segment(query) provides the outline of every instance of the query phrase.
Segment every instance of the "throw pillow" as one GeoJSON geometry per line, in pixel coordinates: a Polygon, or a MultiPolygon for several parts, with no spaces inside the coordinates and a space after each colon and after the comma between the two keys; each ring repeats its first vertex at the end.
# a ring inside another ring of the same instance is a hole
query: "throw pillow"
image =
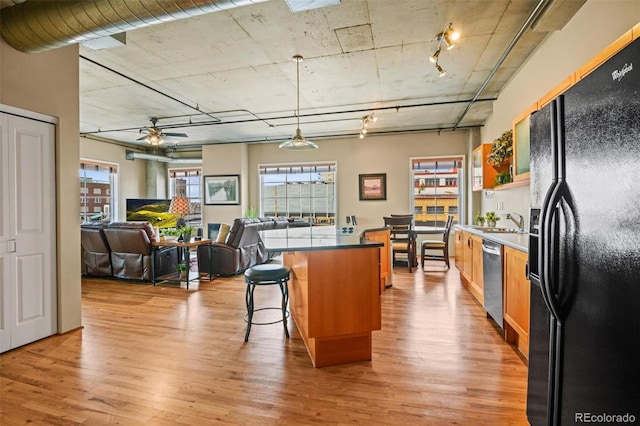
{"type": "Polygon", "coordinates": [[[229,233],[230,229],[230,225],[228,224],[223,223],[222,225],[221,223],[219,230],[216,240],[217,243],[225,243],[229,233]]]}

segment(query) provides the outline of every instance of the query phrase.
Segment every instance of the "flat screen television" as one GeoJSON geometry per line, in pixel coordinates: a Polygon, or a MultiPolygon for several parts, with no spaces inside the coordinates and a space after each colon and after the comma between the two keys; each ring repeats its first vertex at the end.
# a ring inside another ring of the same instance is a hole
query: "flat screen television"
{"type": "Polygon", "coordinates": [[[176,222],[181,215],[169,213],[171,201],[170,199],[126,199],[126,221],[148,221],[154,226],[161,228],[175,228],[176,222]]]}

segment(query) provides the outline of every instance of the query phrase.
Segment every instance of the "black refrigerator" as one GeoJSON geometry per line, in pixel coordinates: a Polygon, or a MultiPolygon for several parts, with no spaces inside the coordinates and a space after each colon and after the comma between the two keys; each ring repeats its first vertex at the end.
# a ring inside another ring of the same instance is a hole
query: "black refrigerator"
{"type": "Polygon", "coordinates": [[[640,39],[629,45],[548,105],[530,116],[530,152],[531,156],[529,270],[531,290],[527,416],[531,425],[614,424],[640,424],[640,39]]]}

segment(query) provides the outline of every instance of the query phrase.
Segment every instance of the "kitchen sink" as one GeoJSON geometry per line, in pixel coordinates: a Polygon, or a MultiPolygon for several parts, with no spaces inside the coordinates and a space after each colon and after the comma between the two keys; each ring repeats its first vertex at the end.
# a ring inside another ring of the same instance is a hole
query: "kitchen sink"
{"type": "Polygon", "coordinates": [[[514,228],[494,227],[486,227],[482,226],[472,225],[471,227],[474,229],[484,233],[500,233],[519,234],[523,234],[527,233],[527,231],[514,228]]]}
{"type": "Polygon", "coordinates": [[[489,228],[476,228],[482,232],[487,233],[503,233],[518,234],[522,234],[526,233],[526,231],[513,228],[491,227],[487,227],[489,228]]]}

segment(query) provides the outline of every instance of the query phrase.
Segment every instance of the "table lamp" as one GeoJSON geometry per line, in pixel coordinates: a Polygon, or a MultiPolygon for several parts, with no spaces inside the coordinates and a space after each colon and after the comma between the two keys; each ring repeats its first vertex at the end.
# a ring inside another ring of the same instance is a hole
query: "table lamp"
{"type": "Polygon", "coordinates": [[[185,226],[186,222],[183,216],[190,213],[190,200],[186,197],[177,196],[173,197],[171,202],[169,211],[171,213],[181,215],[176,222],[176,227],[179,228],[185,226]]]}

